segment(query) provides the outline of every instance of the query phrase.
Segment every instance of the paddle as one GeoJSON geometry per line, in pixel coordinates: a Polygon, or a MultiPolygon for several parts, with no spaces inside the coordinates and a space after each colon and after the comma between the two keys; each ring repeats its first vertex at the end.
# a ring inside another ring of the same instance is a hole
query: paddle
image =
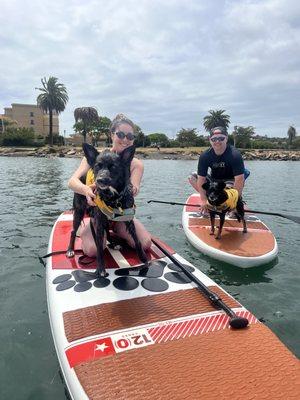
{"type": "MultiPolygon", "coordinates": [[[[245,212],[248,213],[264,214],[267,215],[278,216],[284,218],[285,218],[294,222],[300,224],[300,217],[296,216],[288,215],[279,213],[275,213],[263,211],[251,210],[245,209],[245,212]]],[[[189,204],[176,202],[172,202],[153,200],[149,200],[148,203],[152,203],[151,202],[155,203],[159,203],[173,205],[179,205],[195,207],[200,207],[200,205],[198,204],[189,204]]]]}
{"type": "Polygon", "coordinates": [[[152,237],[152,242],[177,266],[181,269],[181,271],[193,281],[197,286],[199,290],[211,303],[216,309],[223,309],[230,318],[229,323],[232,328],[239,329],[247,327],[249,322],[246,318],[237,316],[233,310],[225,304],[219,296],[213,292],[205,285],[179,261],[163,247],[154,239],[152,237]]]}

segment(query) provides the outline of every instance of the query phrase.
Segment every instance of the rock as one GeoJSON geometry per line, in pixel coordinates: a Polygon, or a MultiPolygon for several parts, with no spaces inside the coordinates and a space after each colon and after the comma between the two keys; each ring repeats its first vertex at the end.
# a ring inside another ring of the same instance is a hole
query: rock
{"type": "Polygon", "coordinates": [[[76,154],[76,150],[70,150],[65,154],[70,155],[75,155],[76,154]]]}

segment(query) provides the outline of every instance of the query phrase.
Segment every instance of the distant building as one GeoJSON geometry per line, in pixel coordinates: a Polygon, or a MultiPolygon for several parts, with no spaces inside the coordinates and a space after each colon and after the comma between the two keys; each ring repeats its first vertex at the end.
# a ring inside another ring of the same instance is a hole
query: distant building
{"type": "MultiPolygon", "coordinates": [[[[46,137],[49,133],[49,115],[44,113],[37,105],[12,103],[11,107],[4,108],[4,114],[0,114],[0,132],[3,132],[5,130],[5,126],[4,121],[13,122],[17,127],[32,128],[37,136],[41,136],[46,137]]],[[[56,112],[53,112],[53,135],[59,134],[59,118],[56,112]]]]}

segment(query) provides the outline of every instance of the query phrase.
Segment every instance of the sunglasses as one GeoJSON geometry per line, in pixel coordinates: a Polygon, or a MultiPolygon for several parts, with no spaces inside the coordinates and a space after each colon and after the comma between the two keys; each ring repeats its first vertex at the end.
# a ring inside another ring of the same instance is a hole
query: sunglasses
{"type": "Polygon", "coordinates": [[[130,133],[125,133],[122,131],[119,131],[115,132],[115,133],[119,139],[124,139],[125,137],[130,141],[134,140],[135,139],[135,135],[133,133],[129,132],[130,133]]]}
{"type": "Polygon", "coordinates": [[[223,142],[225,140],[225,136],[220,136],[216,137],[211,137],[210,139],[213,143],[218,142],[223,142]]]}

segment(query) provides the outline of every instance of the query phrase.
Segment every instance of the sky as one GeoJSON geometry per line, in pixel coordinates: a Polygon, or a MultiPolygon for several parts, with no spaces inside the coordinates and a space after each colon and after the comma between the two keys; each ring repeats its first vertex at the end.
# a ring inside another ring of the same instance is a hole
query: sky
{"type": "Polygon", "coordinates": [[[73,112],[76,107],[87,106],[95,107],[100,115],[112,118],[118,113],[123,112],[138,125],[145,134],[161,132],[173,139],[181,128],[197,128],[199,135],[204,133],[203,118],[210,110],[223,109],[231,116],[230,132],[234,126],[254,126],[256,134],[269,136],[285,137],[290,124],[300,130],[300,2],[296,0],[210,0],[84,0],[41,1],[37,0],[0,0],[0,113],[12,103],[36,104],[38,92],[35,88],[41,86],[41,78],[53,76],[66,86],[70,98],[65,110],[60,116],[60,131],[68,136],[72,131],[74,120],[73,112]]]}

